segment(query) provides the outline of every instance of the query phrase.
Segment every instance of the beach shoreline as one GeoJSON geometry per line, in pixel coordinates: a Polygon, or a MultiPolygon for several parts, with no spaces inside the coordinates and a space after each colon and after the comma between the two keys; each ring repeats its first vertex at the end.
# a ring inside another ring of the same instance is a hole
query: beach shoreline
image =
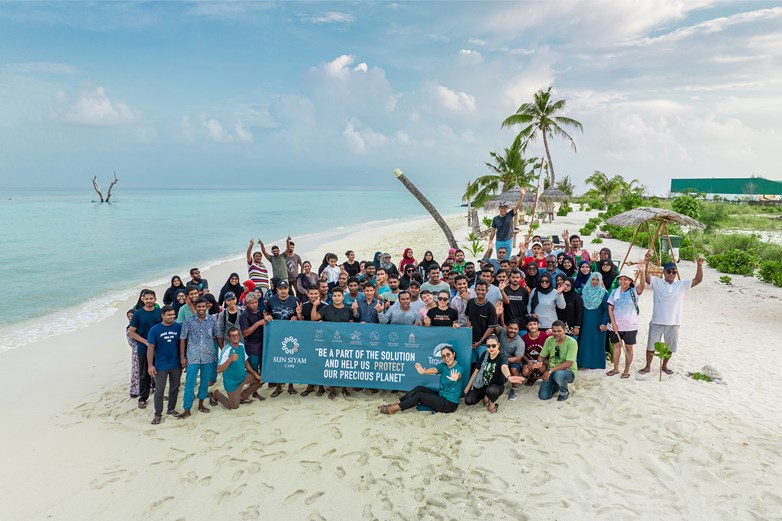
{"type": "MultiPolygon", "coordinates": [[[[348,400],[284,395],[253,404],[232,412],[217,408],[182,422],[167,417],[159,426],[151,426],[152,409],[139,410],[128,395],[130,350],[124,340],[125,313],[116,313],[90,326],[0,353],[0,375],[8,385],[0,398],[0,410],[8,421],[0,454],[7,467],[0,480],[4,496],[0,509],[2,519],[202,519],[213,514],[242,519],[448,519],[462,517],[505,519],[724,519],[772,519],[782,508],[782,501],[773,484],[781,476],[779,390],[736,369],[737,348],[750,348],[749,341],[736,340],[737,323],[761,339],[772,337],[782,301],[782,290],[747,277],[735,277],[732,287],[719,284],[717,272],[706,267],[704,282],[685,297],[679,353],[670,362],[676,373],[658,380],[658,370],[621,381],[596,370],[580,372],[567,403],[541,402],[536,388],[522,387],[519,399],[510,403],[503,395],[497,416],[478,406],[460,406],[455,414],[403,413],[388,418],[377,413],[376,406],[394,395],[356,393],[348,400]],[[725,386],[694,381],[683,373],[712,364],[724,375],[725,386]],[[752,490],[737,494],[737,483],[752,484],[752,490]]],[[[380,248],[397,258],[407,243],[419,255],[431,248],[440,261],[449,247],[432,219],[414,219],[367,229],[347,230],[318,245],[296,237],[298,254],[316,264],[327,250],[342,255],[350,247],[361,260],[380,248]]],[[[232,271],[247,273],[243,254],[204,273],[215,293],[232,271]]],[[[576,232],[593,213],[577,212],[541,226],[539,233],[576,232]]],[[[639,344],[644,344],[652,296],[641,296],[639,344]]],[[[465,217],[448,216],[460,244],[467,234],[465,217]]],[[[628,244],[604,239],[616,259],[623,258],[628,244]]],[[[681,262],[683,278],[694,275],[694,262],[681,262]]],[[[117,304],[119,311],[135,302],[135,295],[117,304]]],[[[638,345],[634,371],[643,355],[643,345],[638,345]]],[[[767,369],[772,381],[779,371],[773,365],[767,369]]],[[[630,257],[639,259],[643,252],[636,247],[630,257]]],[[[585,236],[586,250],[597,250],[585,236]]]]}

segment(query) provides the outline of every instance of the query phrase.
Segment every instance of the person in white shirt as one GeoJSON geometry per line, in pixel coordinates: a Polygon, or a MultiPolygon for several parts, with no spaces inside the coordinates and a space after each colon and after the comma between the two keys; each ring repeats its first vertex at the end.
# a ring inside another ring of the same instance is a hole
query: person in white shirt
{"type": "MultiPolygon", "coordinates": [[[[642,374],[650,373],[651,363],[654,357],[654,343],[662,341],[668,343],[671,354],[677,351],[679,328],[681,321],[681,308],[686,291],[700,284],[703,278],[703,257],[698,257],[697,262],[697,269],[695,277],[690,280],[677,280],[677,268],[673,261],[664,265],[664,278],[651,277],[647,270],[645,277],[646,282],[653,291],[653,303],[652,318],[649,325],[649,329],[646,354],[646,365],[638,372],[642,374]]],[[[673,374],[673,370],[668,368],[669,359],[664,359],[662,363],[662,371],[668,374],[673,374]]],[[[647,264],[651,258],[651,253],[647,253],[646,258],[647,264]]]]}

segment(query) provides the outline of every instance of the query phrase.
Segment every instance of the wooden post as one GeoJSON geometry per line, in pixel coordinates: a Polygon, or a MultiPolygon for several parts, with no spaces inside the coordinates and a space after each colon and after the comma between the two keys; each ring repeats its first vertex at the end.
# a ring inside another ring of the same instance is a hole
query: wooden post
{"type": "Polygon", "coordinates": [[[640,230],[644,225],[646,223],[642,223],[637,227],[629,246],[628,250],[624,259],[620,265],[619,268],[619,272],[623,268],[631,251],[640,230]]]}
{"type": "Polygon", "coordinates": [[[676,267],[677,273],[677,278],[681,281],[681,277],[678,268],[678,262],[674,254],[672,244],[669,233],[667,227],[667,222],[663,224],[665,233],[669,247],[669,252],[670,250],[672,260],[676,267]]]}

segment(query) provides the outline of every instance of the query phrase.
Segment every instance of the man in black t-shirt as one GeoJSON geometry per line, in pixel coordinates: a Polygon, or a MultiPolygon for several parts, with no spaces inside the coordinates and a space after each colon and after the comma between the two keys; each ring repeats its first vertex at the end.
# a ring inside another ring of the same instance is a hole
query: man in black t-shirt
{"type": "MultiPolygon", "coordinates": [[[[269,298],[264,309],[264,317],[267,322],[274,320],[286,320],[293,321],[297,320],[297,312],[301,305],[296,298],[290,295],[289,290],[289,284],[287,280],[283,280],[277,284],[277,294],[269,298]]],[[[273,398],[279,396],[282,392],[282,384],[277,383],[275,391],[271,395],[273,398]]],[[[293,385],[289,383],[287,390],[289,394],[298,394],[293,385]]]]}
{"type": "MultiPolygon", "coordinates": [[[[327,322],[353,322],[353,316],[352,309],[344,305],[344,296],[343,291],[339,286],[335,286],[332,290],[332,296],[331,294],[332,304],[324,307],[319,311],[317,309],[318,300],[313,304],[313,308],[311,312],[311,319],[314,321],[321,320],[327,322]]],[[[330,386],[328,398],[333,400],[336,396],[336,387],[330,386]]],[[[342,387],[342,395],[349,398],[350,394],[346,387],[342,387]]]]}
{"type": "MultiPolygon", "coordinates": [[[[239,328],[241,331],[245,348],[249,363],[253,370],[260,374],[262,363],[263,327],[267,322],[262,312],[259,308],[259,299],[255,292],[249,292],[245,298],[245,303],[246,307],[239,318],[239,328]]],[[[256,390],[252,396],[260,400],[265,400],[256,390]]]]}
{"type": "Polygon", "coordinates": [[[520,271],[516,269],[510,272],[510,283],[504,286],[501,284],[499,288],[501,292],[503,304],[503,324],[506,325],[512,322],[518,323],[521,327],[525,327],[526,321],[527,310],[529,299],[529,291],[525,287],[521,285],[522,276],[520,271]]]}
{"type": "Polygon", "coordinates": [[[479,356],[486,351],[485,342],[489,335],[496,333],[496,329],[498,325],[497,315],[495,307],[486,298],[488,284],[482,280],[476,281],[475,290],[476,297],[470,300],[467,305],[466,313],[468,320],[468,327],[472,327],[472,349],[471,364],[474,365],[477,361],[479,356]]]}
{"type": "Polygon", "coordinates": [[[308,321],[312,320],[312,312],[313,308],[320,312],[327,304],[319,300],[319,290],[317,286],[313,286],[308,289],[307,292],[308,301],[297,308],[297,313],[298,319],[308,321]]]}

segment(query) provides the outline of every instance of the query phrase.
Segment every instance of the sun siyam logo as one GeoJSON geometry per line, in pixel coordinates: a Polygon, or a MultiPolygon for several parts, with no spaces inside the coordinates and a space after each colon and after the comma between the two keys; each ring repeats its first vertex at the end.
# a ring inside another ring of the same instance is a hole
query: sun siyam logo
{"type": "Polygon", "coordinates": [[[298,350],[299,346],[298,340],[293,336],[289,336],[284,338],[281,345],[283,352],[289,355],[295,354],[298,350]]]}

